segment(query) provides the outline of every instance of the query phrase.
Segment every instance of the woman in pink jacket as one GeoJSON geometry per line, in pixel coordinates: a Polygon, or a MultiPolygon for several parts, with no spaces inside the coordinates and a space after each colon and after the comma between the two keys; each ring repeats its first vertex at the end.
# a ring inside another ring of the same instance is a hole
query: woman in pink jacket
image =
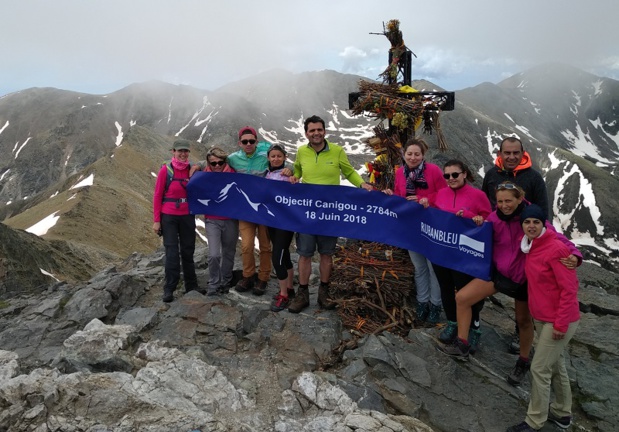
{"type": "MultiPolygon", "coordinates": [[[[453,159],[444,164],[443,172],[449,187],[440,189],[436,195],[434,207],[474,221],[479,227],[491,212],[491,203],[484,192],[468,184],[474,181],[473,173],[469,169],[462,161],[453,159]]],[[[448,323],[439,336],[439,340],[444,343],[451,343],[457,331],[457,319],[455,293],[468,284],[474,277],[464,273],[442,266],[433,263],[433,268],[438,280],[441,290],[442,303],[448,323]]],[[[484,299],[472,306],[472,316],[468,340],[473,354],[475,352],[481,334],[479,313],[483,307],[484,299]]],[[[426,208],[429,204],[425,198],[419,201],[426,208]]]]}
{"type": "Polygon", "coordinates": [[[546,217],[539,205],[531,204],[524,209],[520,218],[525,235],[521,243],[521,251],[526,254],[525,272],[528,281],[529,309],[535,321],[535,326],[538,332],[538,341],[534,358],[531,365],[532,380],[530,401],[525,421],[506,430],[510,432],[530,432],[540,430],[548,419],[564,429],[571,425],[571,413],[572,395],[564,358],[565,348],[577,329],[580,317],[577,293],[579,284],[575,270],[567,268],[559,262],[570,255],[570,251],[557,237],[555,232],[545,227],[546,217]],[[550,404],[550,388],[554,388],[555,400],[550,404]]]}
{"type": "MultiPolygon", "coordinates": [[[[436,165],[425,162],[425,155],[429,147],[422,139],[416,138],[410,138],[403,149],[405,164],[396,171],[395,178],[394,190],[387,189],[383,192],[389,195],[394,194],[418,203],[422,200],[426,203],[433,205],[438,191],[447,187],[442,170],[436,165]]],[[[439,322],[441,311],[441,290],[429,260],[420,253],[409,250],[409,254],[415,270],[414,276],[417,295],[417,306],[416,313],[419,320],[434,323],[439,322]]]]}
{"type": "Polygon", "coordinates": [[[176,140],[173,146],[173,156],[171,162],[164,164],[159,171],[155,186],[153,200],[153,212],[154,220],[153,229],[157,234],[162,235],[165,249],[165,280],[163,302],[172,302],[174,298],[174,292],[180,280],[180,269],[182,264],[185,288],[186,292],[198,289],[194,260],[195,240],[195,216],[190,214],[187,199],[186,186],[190,176],[190,164],[188,159],[190,150],[189,143],[185,140],[176,140]],[[168,182],[168,168],[173,172],[172,178],[168,182]]]}

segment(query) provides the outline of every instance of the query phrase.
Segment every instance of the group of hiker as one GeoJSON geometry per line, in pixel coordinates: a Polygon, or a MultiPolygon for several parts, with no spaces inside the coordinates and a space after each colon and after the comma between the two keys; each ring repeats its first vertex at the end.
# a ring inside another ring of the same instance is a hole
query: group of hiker
{"type": "MultiPolygon", "coordinates": [[[[403,162],[395,174],[394,188],[382,191],[428,207],[433,207],[473,221],[477,225],[492,221],[493,231],[492,278],[487,281],[430,262],[421,252],[408,251],[414,267],[417,318],[421,321],[439,323],[443,309],[448,321],[438,336],[440,352],[464,360],[479,349],[481,313],[485,298],[499,292],[515,299],[516,330],[510,350],[520,355],[506,381],[519,386],[530,369],[531,373],[531,397],[525,421],[506,430],[511,431],[538,431],[548,419],[564,429],[571,424],[571,391],[562,353],[579,323],[576,268],[582,261],[582,255],[569,240],[555,230],[547,219],[549,214],[546,186],[542,176],[532,168],[531,159],[518,138],[508,137],[501,142],[494,166],[486,172],[481,190],[473,188],[474,175],[464,162],[452,158],[441,168],[424,160],[428,146],[421,138],[411,138],[403,147],[403,162]],[[535,329],[539,337],[534,354],[532,348],[535,329]],[[550,404],[550,387],[555,390],[555,400],[550,404]]],[[[352,167],[342,147],[325,139],[325,122],[318,115],[305,119],[304,128],[308,143],[298,148],[294,164],[288,164],[286,148],[259,140],[255,128],[246,125],[238,131],[239,150],[229,155],[219,147],[209,149],[205,162],[192,165],[187,158],[190,150],[187,141],[175,140],[171,162],[162,166],[157,177],[154,196],[154,231],[163,237],[165,252],[165,277],[163,302],[172,302],[182,269],[185,291],[197,290],[209,296],[225,294],[231,287],[237,241],[240,232],[243,275],[234,290],[265,295],[273,266],[279,283],[279,292],[272,298],[271,311],[299,313],[310,305],[309,286],[312,256],[318,250],[320,279],[317,302],[321,308],[330,309],[336,307],[328,292],[337,237],[299,233],[219,216],[205,215],[205,230],[209,248],[208,264],[209,278],[206,291],[199,289],[193,260],[196,220],[190,212],[185,187],[194,171],[244,173],[292,183],[339,185],[342,175],[355,187],[373,190],[352,167]],[[295,237],[298,256],[298,290],[294,289],[290,246],[295,237]],[[257,276],[254,252],[256,236],[259,244],[259,260],[257,276]]]]}

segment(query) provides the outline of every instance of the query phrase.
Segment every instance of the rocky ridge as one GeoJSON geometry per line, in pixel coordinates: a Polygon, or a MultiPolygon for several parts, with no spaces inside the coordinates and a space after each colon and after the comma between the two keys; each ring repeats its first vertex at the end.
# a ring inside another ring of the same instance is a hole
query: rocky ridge
{"type": "MultiPolygon", "coordinates": [[[[148,256],[134,254],[116,267],[109,267],[83,284],[58,283],[40,292],[12,297],[0,304],[0,431],[273,431],[498,431],[523,419],[528,401],[529,381],[515,389],[504,380],[517,358],[506,350],[513,323],[513,303],[500,295],[488,302],[482,314],[482,349],[468,362],[457,362],[435,350],[438,327],[414,328],[405,339],[389,333],[356,337],[342,326],[336,311],[320,311],[315,304],[315,288],[311,288],[311,307],[299,315],[269,312],[268,305],[278,283],[273,279],[264,298],[233,291],[222,297],[207,297],[196,292],[180,293],[171,305],[160,303],[163,251],[148,256]]],[[[619,344],[615,336],[619,321],[619,299],[602,286],[617,286],[616,275],[586,263],[578,270],[582,282],[580,295],[582,318],[579,329],[569,348],[568,367],[574,394],[575,430],[612,431],[619,422],[619,397],[614,386],[619,377],[619,344]]],[[[196,252],[200,280],[205,281],[207,248],[201,247],[196,252]]],[[[544,431],[556,430],[548,424],[544,431]]]]}

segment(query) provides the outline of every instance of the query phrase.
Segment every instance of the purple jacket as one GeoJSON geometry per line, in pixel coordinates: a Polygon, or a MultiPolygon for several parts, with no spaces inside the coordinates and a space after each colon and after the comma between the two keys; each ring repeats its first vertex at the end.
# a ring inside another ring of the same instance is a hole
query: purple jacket
{"type": "MultiPolygon", "coordinates": [[[[416,192],[418,199],[427,198],[430,205],[434,206],[436,194],[440,189],[447,187],[447,183],[443,176],[443,170],[436,165],[426,162],[424,172],[424,176],[428,184],[428,189],[417,189],[416,192]]],[[[402,197],[406,197],[406,180],[404,172],[404,166],[397,169],[395,175],[394,194],[402,197]]]]}
{"type": "MultiPolygon", "coordinates": [[[[507,222],[500,219],[495,211],[488,216],[487,221],[493,222],[493,255],[492,259],[494,267],[503,275],[515,282],[520,284],[526,282],[525,267],[525,263],[526,255],[520,250],[521,240],[524,235],[520,222],[520,217],[517,215],[507,222]]],[[[579,266],[582,261],[582,255],[572,242],[567,239],[563,234],[557,232],[551,223],[546,221],[546,228],[555,232],[558,239],[567,246],[571,254],[575,255],[579,261],[579,266]]]]}

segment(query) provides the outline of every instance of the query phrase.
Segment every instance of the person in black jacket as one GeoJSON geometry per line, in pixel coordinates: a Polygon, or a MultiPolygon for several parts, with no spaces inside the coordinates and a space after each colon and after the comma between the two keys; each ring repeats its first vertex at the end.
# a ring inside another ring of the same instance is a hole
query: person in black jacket
{"type": "Polygon", "coordinates": [[[547,216],[549,216],[549,208],[547,190],[545,182],[543,178],[539,172],[533,169],[530,155],[524,150],[522,142],[518,138],[512,137],[507,137],[501,142],[497,157],[494,166],[486,172],[483,182],[482,189],[488,197],[494,211],[496,208],[496,199],[495,195],[497,186],[505,181],[510,181],[521,187],[525,192],[525,198],[528,202],[536,204],[541,207],[547,216]]]}
{"type": "MultiPolygon", "coordinates": [[[[515,137],[508,137],[502,140],[494,166],[486,172],[482,185],[482,189],[489,198],[493,210],[496,210],[496,187],[505,181],[509,181],[521,187],[525,193],[525,200],[539,206],[547,217],[550,217],[547,190],[545,182],[540,173],[533,169],[530,155],[525,151],[521,140],[515,137]]],[[[508,351],[514,354],[519,354],[520,350],[519,331],[517,323],[508,351]]]]}

